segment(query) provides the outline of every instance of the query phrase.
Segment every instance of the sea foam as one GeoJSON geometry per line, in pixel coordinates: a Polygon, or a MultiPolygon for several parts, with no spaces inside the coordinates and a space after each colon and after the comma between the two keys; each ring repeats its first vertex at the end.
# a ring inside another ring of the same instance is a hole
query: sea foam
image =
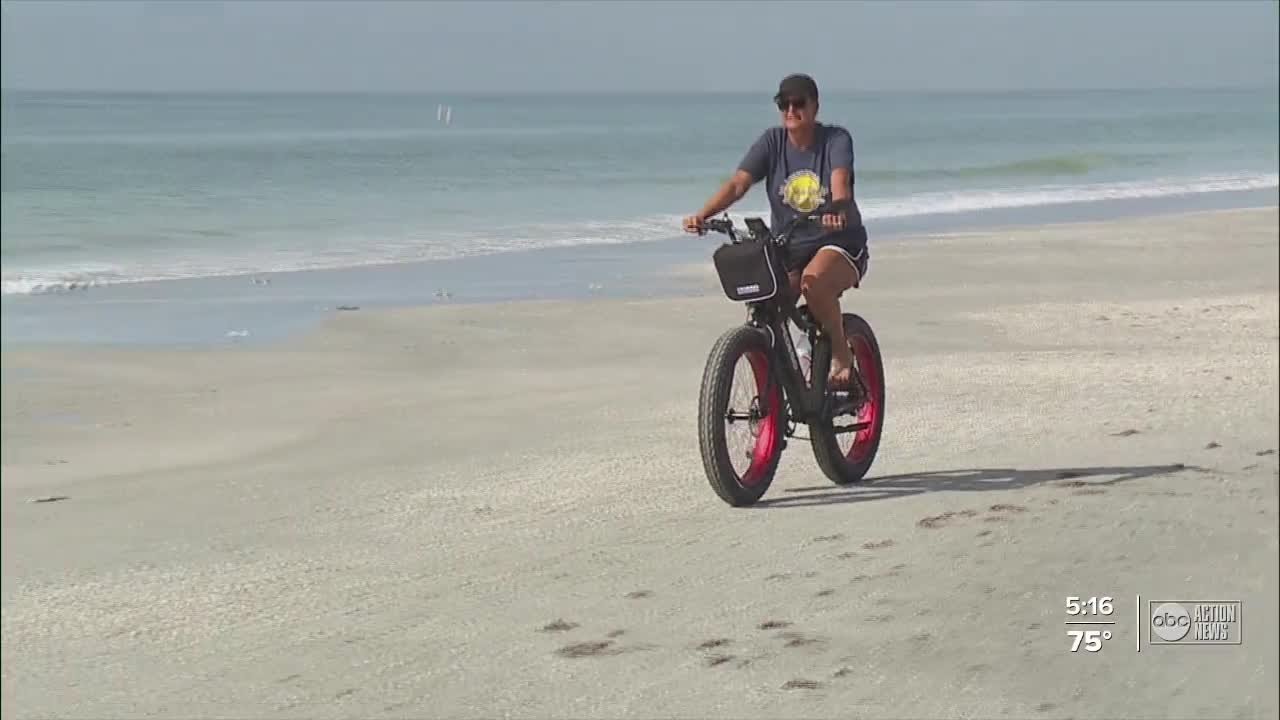
{"type": "MultiPolygon", "coordinates": [[[[254,254],[217,254],[210,250],[198,258],[159,258],[128,263],[71,265],[66,267],[4,267],[2,286],[5,295],[76,291],[109,284],[312,270],[438,260],[561,247],[626,244],[670,239],[680,233],[680,214],[657,214],[620,221],[589,221],[573,223],[547,223],[506,228],[491,228],[485,232],[406,233],[403,237],[374,239],[363,238],[358,242],[330,244],[314,251],[261,249],[254,254]]],[[[867,222],[885,219],[1116,200],[1156,198],[1219,192],[1263,190],[1280,187],[1280,176],[1275,173],[1252,173],[1076,185],[1042,185],[1037,187],[914,193],[895,197],[866,197],[859,202],[867,222]]],[[[768,216],[768,210],[746,206],[730,211],[735,217],[768,216]]]]}

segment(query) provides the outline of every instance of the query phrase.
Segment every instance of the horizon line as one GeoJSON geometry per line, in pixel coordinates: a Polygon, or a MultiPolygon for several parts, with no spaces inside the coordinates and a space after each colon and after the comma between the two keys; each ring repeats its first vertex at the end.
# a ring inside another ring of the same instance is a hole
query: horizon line
{"type": "MultiPolygon", "coordinates": [[[[0,86],[0,92],[61,94],[136,95],[214,95],[407,96],[434,96],[447,95],[473,97],[520,96],[524,97],[576,95],[581,96],[690,96],[699,95],[714,96],[771,95],[771,89],[666,90],[652,89],[623,90],[611,89],[517,90],[410,89],[240,89],[218,88],[200,89],[134,88],[18,87],[0,86]]],[[[1280,90],[1276,83],[1255,84],[1108,86],[921,88],[831,88],[822,90],[823,95],[888,94],[996,94],[1050,92],[1132,92],[1186,90],[1280,90]]]]}

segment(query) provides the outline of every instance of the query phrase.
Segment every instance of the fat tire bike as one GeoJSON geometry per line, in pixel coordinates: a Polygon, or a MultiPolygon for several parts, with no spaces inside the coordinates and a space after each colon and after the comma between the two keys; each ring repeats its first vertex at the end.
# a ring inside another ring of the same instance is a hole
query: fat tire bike
{"type": "Polygon", "coordinates": [[[814,457],[823,474],[837,486],[862,482],[878,453],[885,414],[885,380],[879,344],[870,324],[856,313],[842,312],[844,330],[856,362],[849,390],[828,389],[832,353],[831,340],[804,304],[797,304],[785,272],[775,270],[782,265],[777,261],[796,228],[819,219],[829,209],[796,218],[775,236],[759,218],[746,218],[747,232],[739,231],[728,217],[706,221],[703,228],[729,236],[717,252],[717,270],[729,299],[745,303],[747,317],[743,324],[727,329],[712,346],[703,372],[698,408],[699,447],[705,471],[712,489],[726,503],[735,507],[754,505],[769,489],[788,439],[796,436],[797,425],[806,425],[814,457]],[[809,378],[802,368],[788,323],[792,323],[807,337],[813,350],[809,378]],[[735,381],[744,381],[745,393],[734,393],[735,381]],[[730,441],[744,440],[742,448],[730,441]],[[746,461],[742,470],[735,460],[746,461]]]}

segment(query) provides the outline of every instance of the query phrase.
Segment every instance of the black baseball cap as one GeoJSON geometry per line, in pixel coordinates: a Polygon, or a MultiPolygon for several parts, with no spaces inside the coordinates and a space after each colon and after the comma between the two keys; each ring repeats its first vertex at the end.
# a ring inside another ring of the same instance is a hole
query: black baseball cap
{"type": "Polygon", "coordinates": [[[817,101],[819,97],[818,87],[813,78],[805,74],[793,74],[784,78],[781,82],[777,93],[774,97],[775,102],[788,97],[800,97],[807,98],[817,101]]]}

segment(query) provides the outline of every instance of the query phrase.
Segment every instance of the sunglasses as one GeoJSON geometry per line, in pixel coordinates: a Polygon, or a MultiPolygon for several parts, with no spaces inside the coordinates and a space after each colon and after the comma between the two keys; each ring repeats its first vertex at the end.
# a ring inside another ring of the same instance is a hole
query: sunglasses
{"type": "Polygon", "coordinates": [[[808,100],[805,98],[783,98],[776,101],[777,106],[780,111],[785,112],[790,109],[803,110],[808,106],[808,100]]]}

